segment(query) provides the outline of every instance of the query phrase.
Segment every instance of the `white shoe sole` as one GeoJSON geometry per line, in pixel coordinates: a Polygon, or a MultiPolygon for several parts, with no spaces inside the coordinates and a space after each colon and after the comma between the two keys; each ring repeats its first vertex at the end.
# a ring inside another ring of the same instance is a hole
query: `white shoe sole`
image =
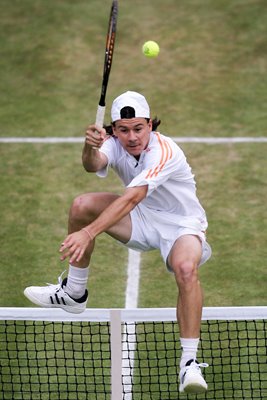
{"type": "Polygon", "coordinates": [[[206,392],[208,387],[206,383],[204,381],[202,384],[199,382],[194,381],[193,379],[191,380],[189,379],[186,383],[186,385],[180,385],[179,391],[181,393],[185,392],[183,393],[193,394],[202,393],[206,392]]]}
{"type": "Polygon", "coordinates": [[[60,308],[67,312],[77,314],[82,313],[86,308],[87,307],[81,306],[71,305],[57,304],[49,304],[43,303],[37,298],[33,295],[29,287],[24,290],[24,295],[32,302],[37,305],[44,308],[60,308]]]}
{"type": "Polygon", "coordinates": [[[202,386],[201,384],[191,383],[190,385],[190,383],[186,385],[187,386],[183,388],[182,392],[189,394],[196,394],[205,393],[207,391],[207,387],[202,386]]]}

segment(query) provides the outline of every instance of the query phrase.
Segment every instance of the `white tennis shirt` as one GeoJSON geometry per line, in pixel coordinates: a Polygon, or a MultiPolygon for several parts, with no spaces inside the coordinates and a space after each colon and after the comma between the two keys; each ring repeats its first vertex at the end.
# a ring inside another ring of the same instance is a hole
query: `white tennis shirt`
{"type": "Polygon", "coordinates": [[[163,135],[158,132],[151,132],[149,143],[146,149],[142,152],[138,161],[123,148],[117,138],[110,136],[103,144],[100,150],[108,157],[108,165],[103,169],[97,172],[97,176],[106,177],[110,166],[118,175],[126,187],[132,187],[148,185],[148,189],[146,198],[142,200],[141,204],[153,210],[162,211],[184,217],[196,217],[201,223],[206,224],[206,217],[205,212],[198,199],[196,193],[196,183],[190,167],[182,150],[172,139],[163,135]]]}

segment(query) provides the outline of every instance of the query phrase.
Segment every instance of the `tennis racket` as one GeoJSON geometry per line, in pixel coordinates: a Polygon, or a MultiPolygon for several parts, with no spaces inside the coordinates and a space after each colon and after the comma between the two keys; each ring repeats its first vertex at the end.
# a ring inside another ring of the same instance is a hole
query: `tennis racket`
{"type": "Polygon", "coordinates": [[[116,31],[118,12],[118,0],[113,0],[110,13],[109,23],[106,41],[106,46],[105,53],[103,74],[102,83],[101,93],[96,115],[96,119],[95,124],[100,127],[103,127],[105,112],[105,104],[106,94],[112,62],[114,50],[116,31]]]}

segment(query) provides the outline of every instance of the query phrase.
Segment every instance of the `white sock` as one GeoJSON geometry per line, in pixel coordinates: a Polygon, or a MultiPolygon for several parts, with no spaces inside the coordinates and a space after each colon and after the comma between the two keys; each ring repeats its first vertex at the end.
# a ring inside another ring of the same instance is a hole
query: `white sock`
{"type": "Polygon", "coordinates": [[[182,354],[180,364],[180,368],[183,368],[188,361],[192,359],[195,360],[197,356],[198,345],[199,343],[199,338],[180,338],[181,345],[182,349],[182,354]]]}
{"type": "Polygon", "coordinates": [[[77,299],[81,298],[85,293],[85,291],[87,287],[88,278],[89,274],[89,267],[83,268],[75,267],[70,264],[69,269],[66,287],[65,289],[66,291],[72,298],[77,299]]]}

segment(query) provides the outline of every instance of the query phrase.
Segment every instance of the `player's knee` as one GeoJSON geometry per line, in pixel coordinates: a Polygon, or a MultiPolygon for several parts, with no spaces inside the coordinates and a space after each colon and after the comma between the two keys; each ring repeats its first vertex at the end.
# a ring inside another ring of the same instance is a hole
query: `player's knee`
{"type": "Polygon", "coordinates": [[[178,284],[181,285],[186,285],[194,283],[198,278],[197,270],[197,266],[193,261],[189,260],[185,260],[177,263],[173,268],[176,278],[178,284]]]}
{"type": "Polygon", "coordinates": [[[70,213],[70,220],[73,221],[83,221],[85,217],[87,220],[88,218],[93,209],[93,206],[92,201],[88,195],[86,197],[82,195],[75,197],[71,206],[70,213]]]}

